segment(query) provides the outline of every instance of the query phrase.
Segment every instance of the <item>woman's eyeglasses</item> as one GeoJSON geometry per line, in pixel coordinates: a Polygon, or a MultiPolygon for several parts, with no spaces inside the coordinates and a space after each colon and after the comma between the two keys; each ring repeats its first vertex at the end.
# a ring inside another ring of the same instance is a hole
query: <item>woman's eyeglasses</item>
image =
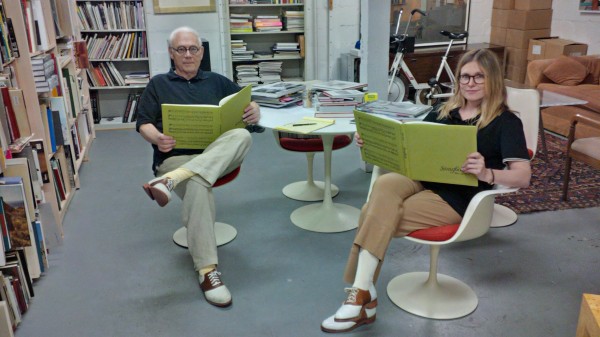
{"type": "Polygon", "coordinates": [[[472,78],[475,84],[483,84],[485,81],[485,76],[482,74],[477,74],[472,76],[470,75],[460,75],[459,78],[459,83],[465,85],[469,83],[472,78]]]}
{"type": "Polygon", "coordinates": [[[195,55],[199,52],[200,48],[195,46],[192,46],[188,48],[184,47],[173,48],[170,48],[174,51],[179,55],[185,55],[189,50],[189,52],[191,55],[195,55]]]}

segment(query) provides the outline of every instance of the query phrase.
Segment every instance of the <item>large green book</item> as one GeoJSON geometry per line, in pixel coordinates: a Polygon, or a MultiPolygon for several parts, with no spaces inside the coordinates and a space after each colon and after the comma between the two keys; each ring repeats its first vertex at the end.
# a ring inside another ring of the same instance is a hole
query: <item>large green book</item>
{"type": "Polygon", "coordinates": [[[182,149],[204,149],[223,133],[232,129],[245,127],[242,117],[244,110],[251,100],[251,86],[247,86],[236,93],[223,98],[218,105],[190,105],[162,104],[163,134],[171,136],[176,139],[176,144],[175,148],[182,149]]]}
{"type": "Polygon", "coordinates": [[[357,131],[364,141],[364,145],[361,149],[362,160],[391,171],[399,173],[415,180],[473,186],[477,186],[478,181],[475,175],[462,173],[461,167],[469,154],[477,151],[476,126],[467,126],[449,125],[415,121],[403,122],[376,115],[355,110],[354,112],[357,131]]]}

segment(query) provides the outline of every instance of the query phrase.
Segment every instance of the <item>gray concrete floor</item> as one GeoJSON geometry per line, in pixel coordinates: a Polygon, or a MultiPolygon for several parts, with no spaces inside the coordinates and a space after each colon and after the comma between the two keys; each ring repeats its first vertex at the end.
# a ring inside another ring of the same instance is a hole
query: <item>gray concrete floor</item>
{"type": "MultiPolygon", "coordinates": [[[[239,237],[219,249],[220,271],[233,296],[233,307],[221,310],[206,303],[199,289],[189,253],[171,243],[171,235],[179,226],[179,199],[162,209],[147,198],[140,186],[150,178],[151,149],[134,130],[98,132],[90,154],[91,159],[81,170],[81,185],[65,218],[63,245],[49,251],[50,269],[35,285],[36,296],[16,333],[16,337],[45,336],[324,336],[319,327],[321,321],[335,311],[344,299],[342,273],[354,233],[321,234],[305,231],[293,225],[289,218],[291,212],[305,203],[284,198],[280,190],[286,183],[304,179],[306,175],[306,161],[303,155],[278,149],[270,132],[254,135],[254,144],[236,181],[215,190],[218,219],[235,225],[239,237]]],[[[479,307],[470,315],[456,320],[438,321],[414,316],[396,307],[385,295],[386,284],[397,274],[428,269],[429,253],[426,247],[401,239],[392,241],[378,284],[379,302],[376,322],[346,336],[492,336],[555,337],[574,336],[582,293],[600,293],[600,208],[593,208],[521,215],[517,224],[507,228],[493,229],[482,238],[445,247],[441,250],[439,271],[468,283],[478,295],[479,307]]],[[[352,145],[333,154],[333,181],[342,190],[334,201],[360,207],[364,201],[370,176],[359,169],[358,150],[352,145]]],[[[316,155],[315,176],[322,179],[322,155],[316,155]]]]}

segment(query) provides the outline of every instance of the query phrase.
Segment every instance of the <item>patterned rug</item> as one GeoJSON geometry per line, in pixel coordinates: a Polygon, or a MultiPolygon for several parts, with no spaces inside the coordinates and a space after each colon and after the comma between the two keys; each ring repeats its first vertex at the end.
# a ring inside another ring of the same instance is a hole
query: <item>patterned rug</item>
{"type": "MultiPolygon", "coordinates": [[[[583,163],[576,161],[572,161],[571,176],[568,195],[569,199],[565,202],[561,200],[563,181],[566,146],[567,141],[546,132],[546,140],[548,152],[547,158],[542,154],[538,153],[532,162],[532,177],[530,187],[516,192],[497,197],[495,201],[512,209],[517,213],[526,213],[566,209],[594,207],[600,206],[600,172],[583,163]]],[[[537,148],[541,151],[541,141],[537,148]]]]}

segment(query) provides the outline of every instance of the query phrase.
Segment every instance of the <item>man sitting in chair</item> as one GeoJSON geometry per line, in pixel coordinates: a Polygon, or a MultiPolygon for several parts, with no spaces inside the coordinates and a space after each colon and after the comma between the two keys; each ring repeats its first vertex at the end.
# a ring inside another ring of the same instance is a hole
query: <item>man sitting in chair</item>
{"type": "MultiPolygon", "coordinates": [[[[200,65],[204,52],[199,35],[196,31],[188,27],[180,27],[172,32],[168,40],[169,55],[175,66],[168,73],[154,76],[146,87],[140,100],[136,129],[152,146],[154,150],[152,169],[156,177],[143,186],[146,193],[162,207],[169,203],[173,190],[183,199],[182,217],[187,230],[188,246],[195,268],[199,273],[200,286],[207,301],[215,306],[226,307],[232,303],[230,292],[223,283],[217,270],[218,261],[216,240],[214,231],[215,215],[214,201],[211,187],[217,179],[240,166],[251,145],[252,141],[249,131],[241,128],[230,130],[220,136],[204,150],[174,149],[176,143],[175,139],[162,133],[161,104],[205,104],[218,105],[221,99],[240,90],[237,85],[222,75],[200,70],[200,65]]],[[[259,106],[253,101],[245,109],[242,120],[251,128],[259,121],[260,115],[259,106]]]]}

